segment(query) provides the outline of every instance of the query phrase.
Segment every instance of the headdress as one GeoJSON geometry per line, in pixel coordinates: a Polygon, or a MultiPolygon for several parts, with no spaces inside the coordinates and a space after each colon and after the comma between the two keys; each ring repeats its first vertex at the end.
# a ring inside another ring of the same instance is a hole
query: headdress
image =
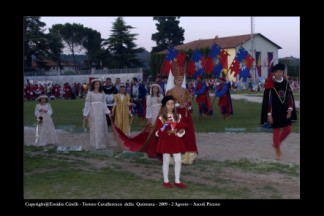
{"type": "Polygon", "coordinates": [[[42,98],[45,98],[47,103],[48,99],[48,96],[46,95],[41,95],[36,99],[40,102],[42,98]]]}
{"type": "Polygon", "coordinates": [[[41,95],[36,99],[40,100],[38,99],[44,98],[48,99],[48,96],[46,95],[41,95]]]}
{"type": "Polygon", "coordinates": [[[120,82],[119,87],[126,87],[125,83],[121,83],[120,82]]]}
{"type": "Polygon", "coordinates": [[[274,72],[278,70],[280,70],[284,71],[285,69],[285,65],[280,63],[276,64],[274,67],[273,66],[271,71],[274,72]]]}
{"type": "Polygon", "coordinates": [[[102,81],[96,78],[94,79],[93,80],[92,78],[91,83],[98,82],[96,81],[100,82],[102,81]]]}
{"type": "Polygon", "coordinates": [[[175,98],[173,96],[169,95],[167,96],[166,96],[162,99],[161,104],[162,102],[162,107],[165,107],[167,102],[170,100],[176,101],[175,100],[175,98]]]}
{"type": "Polygon", "coordinates": [[[181,64],[182,63],[178,63],[178,61],[174,60],[173,62],[172,60],[171,67],[172,73],[174,77],[184,77],[185,75],[186,68],[186,64],[185,61],[181,64]]]}

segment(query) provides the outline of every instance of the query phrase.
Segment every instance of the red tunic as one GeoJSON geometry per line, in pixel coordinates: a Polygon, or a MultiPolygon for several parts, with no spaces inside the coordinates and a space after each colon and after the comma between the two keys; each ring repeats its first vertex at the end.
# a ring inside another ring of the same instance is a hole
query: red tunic
{"type": "Polygon", "coordinates": [[[172,129],[178,129],[176,130],[184,129],[186,128],[186,124],[184,124],[181,120],[181,115],[179,115],[179,119],[178,122],[173,121],[173,117],[171,114],[171,118],[169,117],[170,122],[169,123],[165,122],[164,121],[161,116],[157,119],[156,124],[156,136],[158,137],[157,152],[162,154],[167,153],[171,154],[178,153],[183,153],[186,151],[185,147],[181,138],[175,134],[169,134],[166,132],[172,129]]]}

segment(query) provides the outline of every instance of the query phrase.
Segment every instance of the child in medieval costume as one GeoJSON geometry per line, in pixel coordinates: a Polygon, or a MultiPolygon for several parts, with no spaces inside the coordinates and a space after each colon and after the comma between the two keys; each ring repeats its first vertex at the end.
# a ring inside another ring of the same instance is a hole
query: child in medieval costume
{"type": "Polygon", "coordinates": [[[263,100],[261,116],[261,126],[270,125],[271,128],[273,128],[273,146],[275,150],[276,154],[276,159],[279,160],[281,159],[281,153],[280,146],[282,142],[291,132],[291,125],[292,121],[297,120],[296,110],[295,105],[293,94],[288,82],[283,76],[283,72],[285,68],[285,65],[279,63],[272,68],[273,75],[272,79],[266,81],[265,89],[263,97],[263,100]]]}
{"type": "Polygon", "coordinates": [[[163,164],[162,166],[164,182],[163,181],[163,186],[167,188],[173,188],[173,185],[169,181],[168,177],[171,153],[173,155],[175,167],[175,181],[174,186],[180,188],[186,188],[186,185],[180,181],[181,163],[181,153],[184,153],[186,150],[183,142],[181,137],[185,135],[186,124],[183,123],[182,115],[176,113],[175,104],[175,99],[171,96],[165,96],[162,101],[162,107],[161,114],[156,121],[156,130],[155,134],[157,138],[158,136],[157,153],[163,154],[163,164]]]}
{"type": "Polygon", "coordinates": [[[162,92],[161,88],[159,84],[152,84],[151,87],[150,96],[149,94],[146,98],[146,117],[151,125],[155,125],[156,117],[157,119],[161,106],[161,102],[163,98],[162,92]]]}
{"type": "Polygon", "coordinates": [[[40,95],[38,98],[38,103],[35,108],[35,112],[34,112],[37,119],[36,138],[35,145],[38,146],[45,146],[49,144],[58,144],[59,142],[53,122],[51,116],[53,113],[51,106],[48,102],[48,96],[44,95],[40,95]]]}

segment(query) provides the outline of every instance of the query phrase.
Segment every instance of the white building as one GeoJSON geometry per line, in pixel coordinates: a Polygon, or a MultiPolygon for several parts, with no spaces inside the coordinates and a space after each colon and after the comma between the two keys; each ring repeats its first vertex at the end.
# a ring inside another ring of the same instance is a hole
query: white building
{"type": "MultiPolygon", "coordinates": [[[[268,73],[268,66],[270,61],[274,58],[274,64],[278,63],[278,50],[282,48],[278,45],[259,33],[255,33],[257,34],[253,34],[253,45],[254,53],[251,52],[252,46],[251,34],[233,36],[218,38],[207,39],[197,40],[184,44],[174,47],[178,50],[188,51],[190,49],[194,51],[196,47],[199,49],[204,48],[211,47],[215,39],[215,43],[225,50],[231,55],[228,58],[228,68],[229,68],[236,55],[237,52],[241,46],[248,51],[251,56],[255,59],[254,66],[250,72],[253,80],[256,80],[258,77],[257,65],[261,72],[261,77],[266,78],[268,73]]],[[[228,77],[232,80],[233,80],[233,77],[228,77]]]]}

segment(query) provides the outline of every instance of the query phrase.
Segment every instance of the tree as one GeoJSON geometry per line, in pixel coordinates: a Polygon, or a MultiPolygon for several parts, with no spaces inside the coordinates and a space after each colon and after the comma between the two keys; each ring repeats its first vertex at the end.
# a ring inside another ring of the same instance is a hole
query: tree
{"type": "Polygon", "coordinates": [[[95,63],[96,66],[98,66],[102,64],[101,56],[104,51],[101,50],[101,43],[102,41],[101,34],[97,31],[90,28],[85,27],[83,31],[83,34],[82,45],[86,50],[86,54],[88,58],[89,65],[89,69],[91,67],[92,63],[95,63]]]}
{"type": "Polygon", "coordinates": [[[170,47],[171,47],[183,44],[184,39],[184,34],[185,30],[179,26],[180,20],[179,22],[180,17],[153,17],[153,20],[159,21],[156,25],[158,32],[153,34],[152,35],[152,40],[156,42],[157,46],[152,48],[151,54],[152,53],[153,53],[168,49],[170,47]]]}
{"type": "Polygon", "coordinates": [[[84,29],[83,25],[74,23],[73,24],[67,23],[63,25],[61,24],[57,24],[53,25],[50,31],[60,36],[68,48],[71,52],[73,57],[73,62],[76,66],[75,53],[77,50],[82,44],[82,39],[84,39],[83,31],[84,29]]]}
{"type": "Polygon", "coordinates": [[[291,56],[291,57],[280,58],[278,62],[284,64],[287,68],[287,70],[288,76],[297,78],[298,76],[299,78],[299,66],[300,62],[299,59],[291,56]]]}
{"type": "Polygon", "coordinates": [[[41,59],[46,55],[46,38],[44,32],[45,23],[40,21],[40,17],[36,17],[27,16],[23,17],[23,32],[24,54],[24,66],[25,70],[31,70],[32,62],[32,57],[33,55],[41,59]]]}
{"type": "Polygon", "coordinates": [[[137,58],[136,54],[144,51],[144,48],[136,48],[136,44],[134,43],[135,37],[139,34],[131,34],[129,30],[135,28],[128,25],[127,26],[122,17],[118,17],[114,23],[111,31],[112,33],[109,38],[105,41],[104,45],[108,45],[108,52],[112,55],[110,64],[112,68],[129,68],[142,67],[143,65],[139,59],[137,58]]]}
{"type": "Polygon", "coordinates": [[[61,60],[60,55],[61,54],[64,47],[64,45],[60,36],[54,32],[50,30],[50,32],[49,33],[45,35],[47,40],[47,46],[48,50],[47,57],[60,65],[61,60]]]}

